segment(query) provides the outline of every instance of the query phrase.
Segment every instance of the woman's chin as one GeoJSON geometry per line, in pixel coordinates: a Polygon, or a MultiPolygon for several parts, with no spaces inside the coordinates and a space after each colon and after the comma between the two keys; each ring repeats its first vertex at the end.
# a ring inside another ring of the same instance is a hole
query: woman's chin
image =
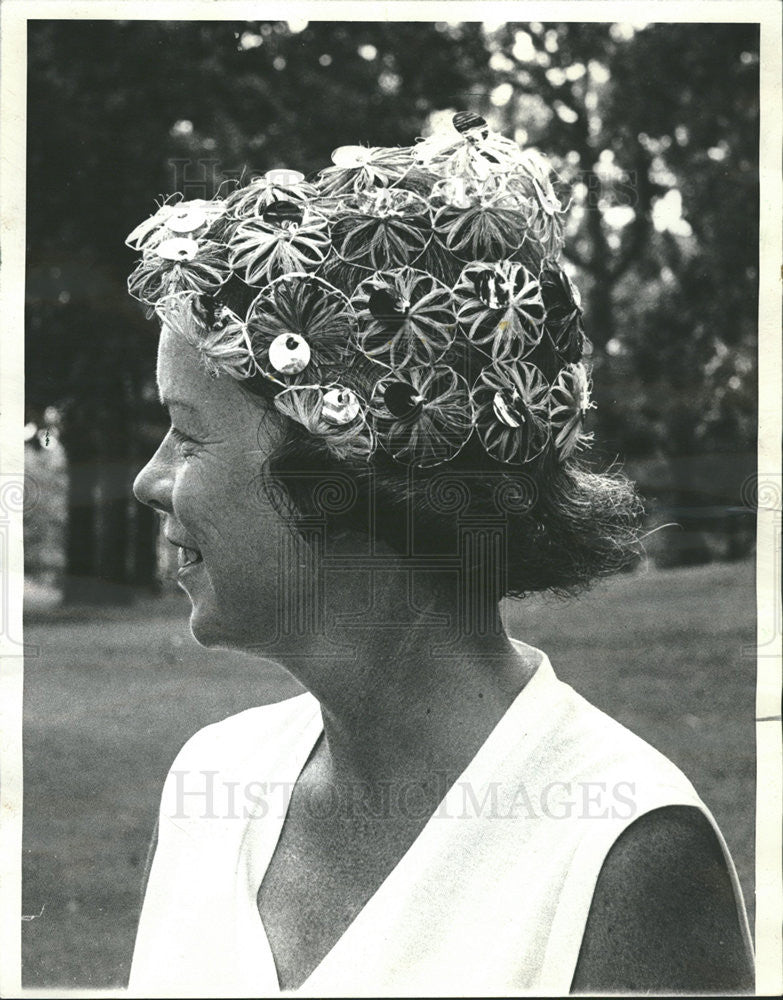
{"type": "Polygon", "coordinates": [[[198,644],[206,648],[215,648],[220,645],[219,640],[219,634],[214,623],[204,619],[204,616],[200,615],[194,605],[191,611],[190,620],[190,630],[193,637],[198,644]]]}
{"type": "MultiPolygon", "coordinates": [[[[251,581],[218,598],[208,573],[204,573],[204,566],[199,566],[183,574],[178,582],[181,588],[188,596],[191,605],[189,623],[192,636],[199,645],[206,648],[248,652],[253,655],[265,656],[268,648],[280,649],[280,641],[277,623],[273,616],[259,614],[258,607],[268,608],[273,601],[273,595],[260,596],[252,606],[248,605],[246,596],[252,585],[251,581]]],[[[301,639],[291,638],[297,650],[301,650],[301,639]]]]}
{"type": "Polygon", "coordinates": [[[212,649],[235,650],[246,650],[247,638],[242,633],[243,622],[230,622],[228,617],[210,602],[201,597],[194,599],[191,595],[190,631],[196,642],[203,647],[212,649]]]}
{"type": "Polygon", "coordinates": [[[199,645],[209,648],[225,645],[224,630],[221,626],[221,617],[218,613],[212,598],[213,593],[208,578],[204,578],[204,563],[197,563],[180,570],[177,581],[180,588],[190,600],[191,608],[189,623],[192,636],[199,645]]]}
{"type": "Polygon", "coordinates": [[[191,607],[189,623],[191,634],[197,643],[206,648],[225,648],[230,645],[222,617],[217,613],[217,609],[202,595],[196,596],[186,590],[191,602],[191,607]]]}

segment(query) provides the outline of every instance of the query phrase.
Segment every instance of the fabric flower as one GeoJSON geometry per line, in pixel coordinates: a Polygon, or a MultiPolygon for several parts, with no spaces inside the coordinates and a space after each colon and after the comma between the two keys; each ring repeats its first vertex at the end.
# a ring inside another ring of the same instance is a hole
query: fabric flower
{"type": "Polygon", "coordinates": [[[234,192],[226,199],[226,211],[229,216],[238,220],[261,217],[268,206],[276,201],[297,202],[305,202],[315,197],[317,193],[316,188],[305,180],[305,175],[301,172],[284,168],[277,168],[268,171],[261,177],[253,180],[249,185],[234,192]]]}
{"type": "Polygon", "coordinates": [[[307,274],[289,274],[276,279],[255,298],[248,311],[246,324],[254,355],[260,371],[268,378],[283,385],[310,383],[322,384],[334,378],[350,363],[350,341],[356,333],[356,316],[346,296],[323,279],[307,274]]]}
{"type": "Polygon", "coordinates": [[[213,294],[231,275],[221,247],[218,243],[200,241],[186,237],[172,237],[153,244],[144,250],[142,258],[128,279],[128,293],[145,304],[152,306],[162,297],[173,292],[192,291],[201,294],[213,294]]]}
{"type": "Polygon", "coordinates": [[[464,379],[447,365],[412,367],[400,373],[390,372],[376,383],[369,403],[380,442],[393,457],[402,463],[423,468],[438,465],[454,457],[464,445],[472,432],[473,416],[469,389],[464,379]]]}
{"type": "Polygon", "coordinates": [[[539,369],[531,363],[500,363],[487,367],[481,372],[473,390],[473,401],[475,409],[477,433],[487,453],[498,461],[509,464],[523,464],[531,461],[543,452],[549,440],[549,396],[550,386],[539,369]]]}
{"type": "Polygon", "coordinates": [[[339,213],[330,223],[330,233],[335,251],[344,261],[373,271],[386,270],[414,263],[424,250],[430,238],[429,208],[425,199],[407,190],[382,188],[344,199],[339,213]]]}
{"type": "Polygon", "coordinates": [[[587,371],[582,363],[568,365],[562,369],[551,389],[549,418],[553,429],[555,446],[561,460],[565,460],[580,447],[590,445],[593,435],[585,435],[583,431],[586,413],[593,405],[590,400],[590,389],[587,371]]]}
{"type": "Polygon", "coordinates": [[[507,207],[483,197],[479,202],[468,207],[446,204],[436,210],[433,220],[433,227],[444,246],[461,261],[474,261],[495,260],[511,257],[525,241],[528,224],[528,213],[519,207],[507,207]]]}
{"type": "Polygon", "coordinates": [[[584,352],[585,338],[582,322],[581,298],[577,288],[563,269],[552,263],[547,263],[542,267],[539,279],[546,313],[545,326],[554,347],[563,361],[570,363],[578,361],[584,352]]]}
{"type": "Polygon", "coordinates": [[[368,460],[375,448],[375,439],[373,430],[367,420],[367,408],[365,402],[344,386],[290,386],[275,395],[274,404],[280,412],[304,426],[309,432],[322,439],[324,444],[335,457],[342,460],[368,460]]]}
{"type": "Polygon", "coordinates": [[[496,172],[506,172],[512,170],[520,155],[520,150],[516,143],[489,129],[486,121],[479,115],[469,112],[459,112],[452,117],[452,127],[420,141],[414,149],[417,164],[441,176],[464,175],[482,181],[496,172]]]}
{"type": "Polygon", "coordinates": [[[506,181],[509,190],[518,192],[519,197],[528,199],[532,208],[529,219],[531,234],[542,246],[545,256],[555,258],[563,246],[564,217],[566,210],[561,204],[554,190],[550,177],[551,169],[535,150],[529,149],[520,152],[520,157],[514,171],[507,176],[506,181]]]}
{"type": "Polygon", "coordinates": [[[393,368],[400,368],[412,364],[431,364],[439,360],[455,338],[455,318],[453,296],[449,288],[426,272],[406,267],[379,273],[359,284],[351,299],[359,324],[357,339],[360,350],[369,357],[393,368]]]}
{"type": "Polygon", "coordinates": [[[544,304],[538,280],[523,264],[511,261],[501,261],[497,263],[468,265],[463,271],[455,288],[458,322],[470,341],[478,346],[489,345],[493,359],[522,358],[538,345],[543,334],[544,304]]]}
{"type": "Polygon", "coordinates": [[[259,216],[246,219],[237,225],[229,244],[229,262],[232,269],[240,273],[248,285],[260,285],[288,273],[314,270],[325,260],[330,247],[326,219],[304,204],[288,201],[273,201],[263,209],[259,216]]]}
{"type": "Polygon", "coordinates": [[[433,184],[430,200],[433,207],[433,227],[441,243],[452,253],[464,261],[495,260],[512,257],[525,241],[534,209],[533,199],[519,187],[510,185],[506,175],[494,175],[481,182],[464,176],[450,176],[433,184]]]}
{"type": "Polygon", "coordinates": [[[256,375],[258,371],[245,323],[236,313],[222,305],[215,305],[214,300],[208,299],[204,301],[194,292],[180,292],[165,296],[156,304],[155,311],[162,323],[184,337],[198,352],[207,371],[214,376],[224,373],[238,380],[250,378],[256,375]]]}
{"type": "Polygon", "coordinates": [[[322,194],[331,196],[352,193],[357,193],[379,187],[387,187],[400,181],[414,164],[410,148],[349,146],[341,146],[332,152],[332,165],[320,171],[317,186],[322,194]]]}
{"type": "Polygon", "coordinates": [[[135,227],[126,239],[126,245],[135,250],[151,249],[167,239],[185,236],[195,238],[201,236],[225,211],[223,203],[219,200],[210,201],[197,199],[186,201],[169,200],[161,205],[156,213],[135,227]]]}

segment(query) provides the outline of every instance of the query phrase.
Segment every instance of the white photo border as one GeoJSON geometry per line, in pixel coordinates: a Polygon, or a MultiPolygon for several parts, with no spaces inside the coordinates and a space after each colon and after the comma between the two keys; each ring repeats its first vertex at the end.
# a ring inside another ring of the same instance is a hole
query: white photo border
{"type": "Polygon", "coordinates": [[[560,0],[519,3],[493,0],[389,0],[383,3],[361,0],[293,0],[258,3],[206,0],[3,0],[0,12],[0,205],[2,209],[0,299],[3,327],[0,342],[0,776],[0,996],[41,996],[124,997],[125,990],[21,990],[22,724],[23,658],[22,611],[23,572],[22,501],[24,486],[24,341],[27,21],[43,19],[212,20],[294,19],[337,21],[505,21],[526,20],[596,22],[758,23],[760,27],[760,197],[758,498],[757,533],[757,646],[749,651],[757,660],[756,721],[757,780],[756,793],[756,995],[779,995],[782,989],[783,843],[783,743],[780,711],[781,673],[781,498],[783,491],[781,468],[781,262],[783,258],[781,151],[783,140],[781,15],[783,8],[776,0],[560,0]]]}

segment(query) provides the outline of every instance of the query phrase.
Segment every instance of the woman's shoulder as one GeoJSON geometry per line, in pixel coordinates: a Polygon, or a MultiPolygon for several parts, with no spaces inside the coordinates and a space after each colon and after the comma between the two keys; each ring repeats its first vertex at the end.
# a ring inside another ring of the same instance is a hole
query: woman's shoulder
{"type": "Polygon", "coordinates": [[[219,816],[235,818],[244,814],[244,804],[240,809],[236,802],[252,799],[252,790],[256,785],[278,780],[287,773],[288,762],[297,753],[303,736],[320,721],[320,705],[313,696],[306,693],[281,701],[248,709],[201,728],[186,741],[169,769],[163,786],[159,814],[162,832],[171,833],[171,829],[183,830],[187,826],[189,837],[204,837],[215,824],[201,821],[219,816]]]}
{"type": "Polygon", "coordinates": [[[527,719],[535,736],[536,771],[567,786],[574,807],[549,835],[572,846],[558,901],[551,942],[552,961],[560,968],[577,966],[571,990],[579,992],[626,991],[630,989],[687,989],[690,983],[703,990],[728,983],[746,990],[753,963],[740,889],[727,846],[710,811],[680,767],[652,745],[557,678],[546,660],[536,696],[530,702],[527,719]],[[725,941],[723,956],[715,956],[715,941],[725,941]]]}
{"type": "Polygon", "coordinates": [[[539,694],[530,699],[528,718],[537,737],[536,752],[558,776],[567,775],[573,780],[587,783],[620,781],[633,783],[636,794],[698,805],[698,796],[690,781],[677,765],[664,754],[621,722],[590,702],[567,683],[558,678],[548,658],[545,654],[534,679],[539,694]]]}
{"type": "Polygon", "coordinates": [[[203,727],[193,734],[181,748],[172,766],[172,770],[183,767],[194,767],[203,763],[219,768],[234,764],[250,755],[259,755],[267,745],[276,745],[281,737],[309,721],[319,709],[319,704],[313,696],[305,693],[276,702],[250,708],[203,727]]]}
{"type": "Polygon", "coordinates": [[[602,866],[593,895],[572,986],[572,992],[612,992],[626,990],[679,992],[726,991],[737,993],[753,990],[753,963],[752,946],[737,879],[718,830],[706,814],[696,808],[672,806],[646,813],[629,826],[613,844],[602,866]]]}

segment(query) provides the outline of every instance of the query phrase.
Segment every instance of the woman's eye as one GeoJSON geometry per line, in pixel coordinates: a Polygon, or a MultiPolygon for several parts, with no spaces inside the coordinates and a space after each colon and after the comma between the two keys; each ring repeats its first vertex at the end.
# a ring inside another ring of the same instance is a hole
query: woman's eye
{"type": "Polygon", "coordinates": [[[172,427],[170,432],[172,437],[177,443],[180,452],[185,458],[193,453],[193,448],[196,443],[193,439],[189,437],[177,428],[172,427]]]}

